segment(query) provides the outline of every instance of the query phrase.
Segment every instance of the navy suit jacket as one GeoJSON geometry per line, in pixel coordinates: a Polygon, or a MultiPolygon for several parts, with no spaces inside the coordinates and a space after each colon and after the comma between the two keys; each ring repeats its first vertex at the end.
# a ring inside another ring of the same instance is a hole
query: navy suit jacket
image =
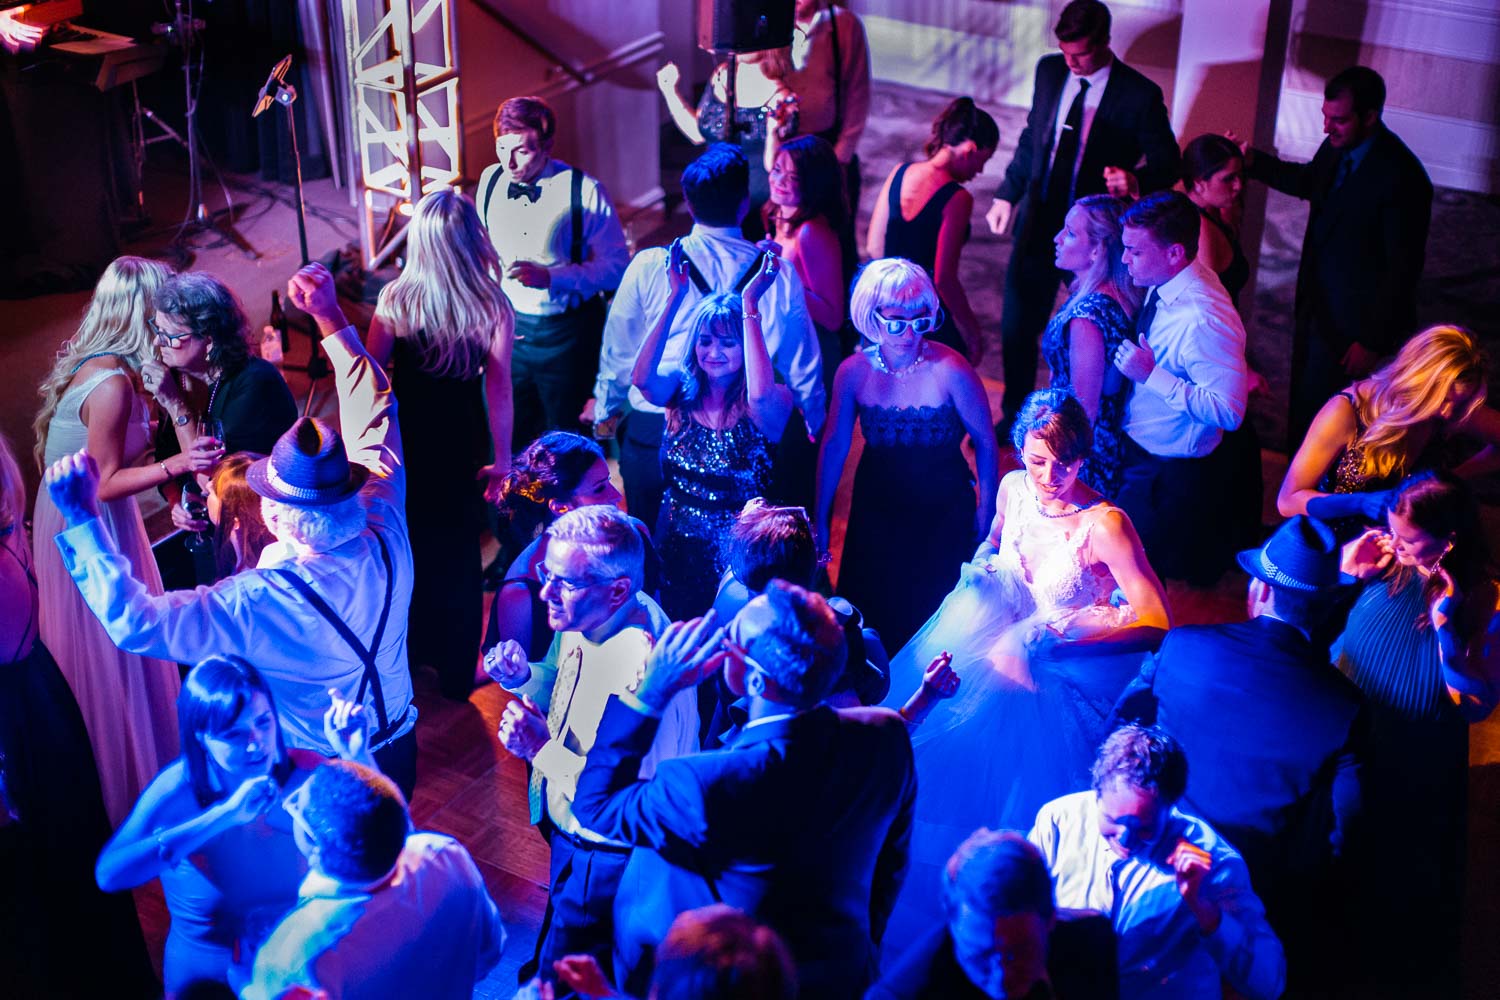
{"type": "MultiPolygon", "coordinates": [[[[1178,180],[1180,155],[1160,87],[1116,57],[1089,130],[1074,185],[1075,198],[1106,192],[1103,167],[1116,166],[1135,173],[1143,194],[1169,188],[1178,180]]],[[[995,197],[1017,205],[1015,230],[1017,244],[1035,243],[1051,249],[1051,222],[1039,219],[1042,194],[1050,170],[1060,98],[1069,73],[1062,55],[1056,53],[1044,57],[1037,63],[1033,102],[1015,153],[995,197]]]]}
{"type": "Polygon", "coordinates": [[[749,727],[726,749],[661,762],[651,780],[637,780],[641,759],[650,747],[659,722],[616,699],[609,702],[578,785],[573,811],[581,823],[598,834],[636,845],[620,885],[615,908],[617,967],[626,993],[645,995],[657,946],[680,911],[723,901],[777,930],[795,957],[803,997],[858,998],[873,977],[879,940],[905,871],[916,784],[910,740],[904,720],[889,710],[816,708],[786,719],[749,727]]]}
{"type": "Polygon", "coordinates": [[[1264,615],[1243,623],[1173,628],[1117,702],[1114,720],[1161,725],[1181,742],[1189,762],[1188,809],[1202,816],[1243,854],[1258,892],[1270,907],[1288,894],[1317,892],[1335,858],[1342,856],[1360,807],[1360,767],[1367,724],[1364,699],[1358,688],[1340,673],[1299,629],[1264,615]]]}
{"type": "Polygon", "coordinates": [[[1337,359],[1354,341],[1381,355],[1392,353],[1414,332],[1416,321],[1416,286],[1423,270],[1433,194],[1432,185],[1420,161],[1395,134],[1381,124],[1364,159],[1337,190],[1332,187],[1341,154],[1325,140],[1309,164],[1288,163],[1258,149],[1252,155],[1246,172],[1279,191],[1309,201],[1311,206],[1298,275],[1295,305],[1297,337],[1318,336],[1329,342],[1337,359]]]}

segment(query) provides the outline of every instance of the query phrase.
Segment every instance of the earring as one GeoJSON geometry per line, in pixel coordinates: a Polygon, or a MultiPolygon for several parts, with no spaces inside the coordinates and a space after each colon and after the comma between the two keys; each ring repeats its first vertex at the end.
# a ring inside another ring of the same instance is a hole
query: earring
{"type": "Polygon", "coordinates": [[[764,694],[765,688],[765,678],[758,670],[750,674],[746,679],[746,689],[749,694],[756,696],[760,696],[764,694]]]}

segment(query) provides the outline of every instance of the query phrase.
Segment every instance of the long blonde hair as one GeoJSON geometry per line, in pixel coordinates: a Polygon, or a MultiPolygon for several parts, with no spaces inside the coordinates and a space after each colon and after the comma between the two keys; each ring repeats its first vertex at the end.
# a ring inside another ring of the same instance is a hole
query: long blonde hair
{"type": "Polygon", "coordinates": [[[1376,478],[1409,471],[1412,443],[1409,433],[1413,427],[1437,418],[1453,386],[1462,384],[1478,387],[1464,410],[1453,415],[1452,423],[1461,422],[1485,403],[1486,358],[1470,331],[1456,326],[1439,325],[1420,332],[1403,346],[1394,360],[1371,376],[1372,387],[1367,398],[1367,428],[1355,444],[1363,450],[1360,472],[1376,478]]]}
{"type": "Polygon", "coordinates": [[[123,256],[111,262],[98,282],[86,313],[76,334],[63,344],[50,371],[39,387],[42,405],[33,425],[36,439],[34,454],[38,469],[43,467],[48,429],[61,397],[72,381],[80,365],[91,355],[116,354],[134,370],[153,357],[153,336],[147,321],[154,312],[153,302],[157,291],[175,272],[166,264],[141,257],[123,256]]]}
{"type": "Polygon", "coordinates": [[[418,338],[425,350],[424,369],[437,376],[460,376],[473,373],[482,363],[496,337],[513,335],[514,311],[499,283],[500,262],[470,198],[458,192],[444,188],[427,194],[417,205],[407,232],[408,261],[401,275],[381,291],[376,313],[396,337],[418,338]]]}
{"type": "MultiPolygon", "coordinates": [[[[8,438],[0,431],[0,537],[19,527],[23,524],[26,502],[24,484],[18,464],[8,438]]],[[[26,544],[23,536],[22,545],[26,544]]]]}

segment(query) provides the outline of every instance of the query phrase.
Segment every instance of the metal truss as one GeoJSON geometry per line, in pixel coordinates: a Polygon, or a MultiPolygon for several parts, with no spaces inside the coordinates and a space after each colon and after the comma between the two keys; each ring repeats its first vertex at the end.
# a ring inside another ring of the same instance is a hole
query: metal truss
{"type": "Polygon", "coordinates": [[[391,223],[408,215],[416,200],[432,190],[459,185],[461,170],[462,119],[459,113],[457,52],[454,38],[455,0],[342,0],[355,148],[358,162],[358,187],[364,200],[360,220],[363,265],[371,270],[383,264],[402,242],[407,222],[391,223]],[[389,220],[377,231],[378,214],[389,220]]]}

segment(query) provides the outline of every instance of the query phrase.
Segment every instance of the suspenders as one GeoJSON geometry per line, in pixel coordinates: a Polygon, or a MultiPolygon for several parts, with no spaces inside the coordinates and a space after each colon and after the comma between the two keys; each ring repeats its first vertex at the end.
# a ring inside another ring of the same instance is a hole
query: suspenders
{"type": "Polygon", "coordinates": [[[355,701],[363,705],[367,691],[372,691],[379,729],[370,740],[372,750],[387,742],[405,719],[404,715],[393,724],[388,718],[385,700],[377,666],[377,660],[381,643],[387,624],[393,596],[394,578],[393,566],[386,541],[378,532],[372,532],[379,547],[386,574],[386,584],[382,610],[370,646],[364,646],[348,625],[311,586],[306,580],[289,570],[277,570],[338,633],[364,666],[355,701]]]}

